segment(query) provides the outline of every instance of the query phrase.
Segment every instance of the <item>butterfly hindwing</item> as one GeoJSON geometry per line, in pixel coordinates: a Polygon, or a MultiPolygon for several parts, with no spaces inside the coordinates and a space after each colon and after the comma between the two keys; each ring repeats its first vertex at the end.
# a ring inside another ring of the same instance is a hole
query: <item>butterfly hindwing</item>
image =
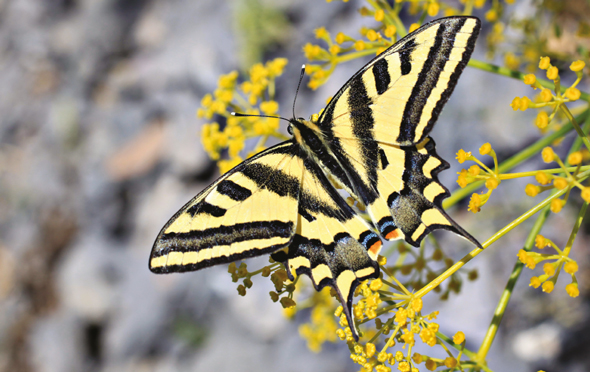
{"type": "MultiPolygon", "coordinates": [[[[403,238],[413,245],[418,244],[427,233],[436,228],[447,228],[475,242],[471,236],[455,228],[456,224],[443,212],[441,207],[433,208],[422,202],[425,198],[416,191],[403,197],[394,205],[383,195],[394,188],[397,193],[410,189],[405,183],[407,177],[416,176],[422,169],[408,168],[404,158],[414,159],[415,146],[425,140],[456,84],[459,76],[470,58],[480,27],[479,19],[472,17],[448,17],[427,24],[402,39],[370,62],[350,79],[334,97],[319,118],[318,124],[329,147],[350,178],[357,196],[367,206],[367,211],[383,237],[389,240],[403,238]],[[392,146],[408,150],[382,158],[384,146],[392,146]],[[394,165],[386,172],[393,172],[385,176],[379,170],[384,158],[390,158],[389,163],[394,165]]],[[[427,191],[432,192],[442,184],[434,181],[427,191]]],[[[446,192],[442,192],[437,200],[448,196],[446,192]]]]}
{"type": "Polygon", "coordinates": [[[289,244],[295,234],[297,219],[297,209],[303,163],[296,150],[298,146],[291,141],[287,141],[263,152],[239,165],[223,176],[188,203],[164,226],[155,242],[150,259],[150,270],[161,273],[189,271],[273,252],[289,244]]]}
{"type": "Polygon", "coordinates": [[[305,274],[310,277],[317,291],[328,285],[334,288],[340,300],[354,335],[357,336],[351,311],[354,290],[362,280],[379,277],[377,258],[382,243],[379,237],[372,229],[345,201],[314,161],[307,159],[304,163],[305,170],[302,177],[302,189],[299,201],[299,214],[296,232],[287,252],[278,252],[272,255],[274,259],[285,264],[292,280],[294,272],[298,275],[305,274]]]}

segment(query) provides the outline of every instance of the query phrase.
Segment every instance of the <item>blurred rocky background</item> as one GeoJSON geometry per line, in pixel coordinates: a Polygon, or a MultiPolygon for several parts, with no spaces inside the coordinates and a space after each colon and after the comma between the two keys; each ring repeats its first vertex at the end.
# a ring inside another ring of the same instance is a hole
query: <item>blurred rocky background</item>
{"type": "MultiPolygon", "coordinates": [[[[254,62],[275,57],[289,57],[287,71],[278,81],[278,94],[283,116],[289,116],[303,54],[300,48],[307,42],[314,42],[313,29],[324,25],[329,31],[355,34],[367,20],[358,16],[359,1],[329,4],[314,0],[279,1],[99,0],[0,0],[0,371],[38,372],[101,371],[300,371],[355,371],[359,368],[350,361],[345,344],[326,346],[320,355],[309,351],[297,331],[297,325],[308,318],[304,311],[290,321],[283,317],[281,306],[270,301],[271,281],[256,281],[246,297],[240,297],[224,266],[190,274],[159,276],[150,273],[147,263],[153,239],[171,215],[217,176],[216,166],[203,153],[198,135],[202,123],[194,116],[203,95],[214,90],[219,75],[235,69],[246,70],[254,62]]],[[[588,290],[577,299],[558,301],[559,293],[549,296],[528,290],[528,277],[523,275],[488,362],[493,370],[527,371],[540,366],[570,366],[570,371],[588,370],[588,290]]],[[[513,96],[529,93],[523,83],[468,69],[464,74],[433,135],[441,155],[454,166],[442,174],[443,182],[453,190],[459,165],[452,158],[460,147],[473,151],[488,141],[504,159],[540,136],[531,124],[533,114],[515,114],[509,106],[513,96]]],[[[476,349],[492,317],[493,310],[531,224],[527,222],[494,245],[469,265],[480,269],[480,280],[464,284],[462,294],[441,305],[434,296],[427,304],[431,310],[440,309],[442,332],[465,331],[469,348],[476,349]]],[[[535,203],[524,197],[524,183],[494,192],[495,204],[479,215],[467,214],[465,205],[450,211],[457,221],[482,241],[535,203]]],[[[297,115],[306,117],[320,110],[325,102],[364,62],[347,63],[316,93],[304,87],[298,100],[297,115]]],[[[547,226],[566,241],[574,219],[566,209],[547,226]]],[[[471,247],[459,239],[442,235],[448,250],[460,257],[471,247]]],[[[588,256],[588,224],[574,247],[578,257],[588,256]]],[[[483,59],[483,42],[475,55],[483,59]]],[[[516,6],[513,10],[527,12],[527,6],[516,6]]]]}

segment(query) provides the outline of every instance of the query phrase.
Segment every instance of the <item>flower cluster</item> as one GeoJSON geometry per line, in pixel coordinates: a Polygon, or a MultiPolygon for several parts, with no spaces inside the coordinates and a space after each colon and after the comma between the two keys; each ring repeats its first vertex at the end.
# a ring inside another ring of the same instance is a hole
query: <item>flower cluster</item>
{"type": "Polygon", "coordinates": [[[229,263],[228,270],[232,277],[232,281],[235,283],[242,278],[243,282],[237,288],[238,294],[245,297],[247,289],[251,288],[253,284],[252,277],[259,275],[263,277],[269,277],[275,286],[275,291],[271,291],[269,294],[273,302],[280,302],[283,308],[287,310],[287,315],[293,315],[295,310],[296,303],[293,299],[294,293],[296,289],[295,282],[291,282],[288,278],[287,272],[281,264],[277,263],[270,259],[271,264],[255,271],[249,272],[246,263],[242,262],[238,267],[235,262],[229,263]]]}
{"type": "Polygon", "coordinates": [[[219,78],[218,86],[213,94],[206,94],[201,101],[201,108],[197,111],[197,116],[208,120],[217,119],[202,126],[201,138],[204,148],[212,159],[217,160],[221,173],[225,173],[244,160],[240,155],[245,146],[245,141],[250,138],[259,137],[258,143],[248,155],[250,156],[264,150],[266,140],[271,136],[282,139],[287,138],[279,131],[279,119],[263,117],[233,117],[230,112],[236,112],[251,115],[276,115],[278,111],[278,103],[274,101],[275,89],[275,79],[282,74],[287,62],[285,58],[278,58],[265,64],[257,63],[249,70],[249,79],[238,85],[238,71],[232,72],[219,78]],[[226,151],[228,159],[220,159],[226,151]]]}
{"type": "Polygon", "coordinates": [[[535,124],[543,133],[547,131],[551,122],[559,110],[567,110],[565,103],[577,101],[581,98],[581,93],[577,86],[580,82],[583,76],[582,72],[585,66],[584,62],[580,60],[571,63],[570,70],[576,73],[576,79],[572,85],[562,91],[559,71],[557,67],[552,65],[549,57],[542,57],[539,64],[539,68],[546,71],[546,77],[553,82],[553,92],[548,88],[543,86],[540,80],[533,74],[528,74],[524,76],[524,83],[535,89],[541,89],[534,102],[527,97],[515,97],[510,106],[515,110],[519,110],[524,111],[530,108],[551,108],[551,112],[540,110],[535,120],[535,124]]]}
{"type": "Polygon", "coordinates": [[[569,296],[576,297],[579,295],[578,283],[575,274],[578,270],[578,266],[577,262],[569,257],[571,249],[571,245],[566,246],[563,251],[552,241],[541,235],[537,235],[535,241],[535,245],[540,251],[550,246],[557,254],[544,254],[530,251],[520,250],[517,255],[520,261],[528,268],[532,270],[541,262],[545,262],[542,267],[544,274],[539,276],[532,277],[529,285],[535,288],[541,287],[544,292],[548,293],[552,293],[561,270],[570,275],[572,282],[564,287],[569,296]]]}
{"type": "Polygon", "coordinates": [[[567,163],[575,167],[567,167],[564,163],[551,147],[545,147],[542,152],[543,159],[546,163],[557,162],[561,168],[550,170],[536,171],[535,178],[540,185],[528,184],[525,189],[525,193],[529,196],[534,197],[543,191],[555,189],[558,190],[567,190],[564,198],[556,198],[551,201],[551,211],[555,213],[559,213],[567,201],[572,189],[577,188],[581,190],[581,197],[586,203],[590,203],[590,185],[584,186],[581,182],[588,177],[588,172],[590,166],[582,166],[583,162],[590,162],[590,154],[587,150],[573,152],[568,156],[567,163]],[[559,174],[554,177],[553,173],[559,174]]]}
{"type": "Polygon", "coordinates": [[[499,185],[502,179],[505,179],[505,176],[499,173],[498,160],[495,152],[492,148],[491,144],[487,143],[480,147],[479,151],[480,155],[487,155],[492,156],[495,166],[493,171],[470,153],[472,152],[466,152],[462,149],[458,150],[456,159],[461,164],[467,161],[473,161],[477,163],[466,169],[462,169],[458,174],[457,182],[461,188],[465,188],[467,185],[476,181],[484,181],[485,185],[488,190],[486,194],[480,194],[476,193],[472,194],[468,209],[474,213],[481,211],[481,207],[488,201],[492,193],[499,185]]]}

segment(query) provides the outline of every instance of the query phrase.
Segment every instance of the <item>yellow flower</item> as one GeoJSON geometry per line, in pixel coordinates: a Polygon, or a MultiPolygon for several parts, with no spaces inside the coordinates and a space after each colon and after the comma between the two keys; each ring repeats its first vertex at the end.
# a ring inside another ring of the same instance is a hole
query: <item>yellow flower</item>
{"type": "Polygon", "coordinates": [[[402,372],[410,372],[410,364],[407,362],[403,361],[398,364],[398,370],[402,372]]]}
{"type": "Polygon", "coordinates": [[[499,183],[499,180],[495,177],[491,177],[486,180],[485,185],[489,190],[494,190],[498,187],[499,183]]]}
{"type": "Polygon", "coordinates": [[[535,239],[535,244],[537,248],[542,249],[551,243],[543,236],[539,234],[538,234],[535,239]]]}
{"type": "Polygon", "coordinates": [[[315,29],[315,35],[316,39],[329,39],[329,34],[327,30],[323,27],[322,27],[315,29]]]}
{"type": "Polygon", "coordinates": [[[474,212],[472,213],[476,213],[480,211],[481,209],[482,202],[480,194],[474,193],[471,198],[469,203],[468,210],[474,212]]]}
{"type": "Polygon", "coordinates": [[[585,202],[590,203],[590,187],[585,187],[582,189],[581,196],[585,202]]]}
{"type": "Polygon", "coordinates": [[[378,279],[373,280],[369,286],[369,288],[373,291],[377,291],[381,288],[383,284],[381,280],[382,279],[376,278],[378,279]]]}
{"type": "Polygon", "coordinates": [[[568,295],[574,298],[579,296],[579,289],[577,283],[571,283],[567,285],[566,286],[565,288],[568,295]]]}
{"type": "Polygon", "coordinates": [[[550,147],[545,147],[542,151],[542,157],[544,162],[546,163],[550,163],[554,161],[555,154],[552,148],[550,147]]]}
{"type": "Polygon", "coordinates": [[[545,263],[543,266],[543,270],[545,274],[549,276],[553,276],[555,273],[555,267],[553,264],[549,263],[545,263]]]}
{"type": "Polygon", "coordinates": [[[368,358],[371,358],[375,353],[376,352],[376,348],[374,344],[372,343],[367,343],[365,346],[365,353],[368,358]]]}
{"type": "Polygon", "coordinates": [[[482,8],[485,4],[486,0],[475,0],[474,5],[477,8],[482,8]]]}
{"type": "Polygon", "coordinates": [[[546,111],[539,111],[535,120],[535,125],[540,129],[545,129],[548,125],[549,121],[549,117],[546,111]]]}
{"type": "Polygon", "coordinates": [[[482,155],[486,155],[490,153],[491,150],[492,152],[492,148],[490,143],[486,143],[480,147],[479,152],[482,155]]]}
{"type": "Polygon", "coordinates": [[[432,371],[436,370],[438,366],[437,362],[436,362],[432,359],[428,359],[425,363],[426,368],[430,371],[432,371]]]}
{"type": "Polygon", "coordinates": [[[583,156],[581,151],[577,151],[572,153],[568,156],[568,162],[572,165],[577,165],[581,163],[583,159],[583,156]]]}
{"type": "Polygon", "coordinates": [[[581,71],[585,66],[585,64],[583,61],[579,60],[576,61],[575,61],[570,65],[570,69],[575,72],[581,71]]]}
{"type": "Polygon", "coordinates": [[[467,160],[468,160],[469,157],[471,157],[471,152],[466,152],[462,149],[461,149],[457,152],[456,156],[457,154],[456,158],[460,164],[461,164],[467,160]]]}
{"type": "Polygon", "coordinates": [[[437,15],[440,9],[440,4],[439,6],[438,2],[433,2],[428,5],[427,12],[429,16],[433,17],[437,15]]]}
{"type": "Polygon", "coordinates": [[[396,27],[393,25],[389,25],[385,28],[384,33],[384,35],[389,38],[392,38],[396,33],[396,27]]]}
{"type": "Polygon", "coordinates": [[[418,29],[420,25],[418,23],[414,23],[410,25],[409,32],[412,32],[418,29]]]}
{"type": "Polygon", "coordinates": [[[365,42],[363,40],[359,40],[354,43],[355,50],[360,51],[364,50],[365,48],[365,42]]]}
{"type": "Polygon", "coordinates": [[[575,274],[578,270],[578,264],[574,261],[568,261],[564,266],[564,271],[569,274],[575,274]]]}
{"type": "Polygon", "coordinates": [[[397,351],[395,355],[395,360],[399,362],[401,362],[404,358],[404,356],[402,352],[401,351],[397,351]]]}
{"type": "Polygon", "coordinates": [[[542,284],[539,278],[535,276],[530,279],[530,283],[529,286],[532,286],[534,288],[538,288],[542,284]]]}
{"type": "Polygon", "coordinates": [[[561,199],[553,199],[550,205],[550,210],[554,213],[559,213],[562,209],[565,203],[565,201],[561,199]]]}
{"type": "Polygon", "coordinates": [[[462,344],[465,340],[465,336],[463,332],[460,331],[456,333],[453,338],[453,342],[456,344],[462,344]]]}
{"type": "Polygon", "coordinates": [[[536,185],[531,184],[527,184],[525,188],[525,192],[527,196],[533,197],[537,196],[541,191],[540,187],[536,185]]]}
{"type": "Polygon", "coordinates": [[[580,98],[581,94],[581,93],[578,89],[574,87],[569,87],[571,88],[566,89],[565,94],[566,97],[572,101],[578,100],[580,98]]]}
{"type": "Polygon", "coordinates": [[[519,97],[515,97],[511,103],[510,106],[514,109],[512,110],[517,111],[521,105],[521,98],[519,97]]]}
{"type": "Polygon", "coordinates": [[[375,11],[374,18],[377,22],[382,22],[384,18],[384,11],[383,9],[379,9],[375,11]]]}
{"type": "Polygon", "coordinates": [[[565,178],[561,177],[556,177],[553,182],[554,185],[557,189],[562,190],[566,188],[568,186],[568,182],[565,178]]]}
{"type": "Polygon", "coordinates": [[[275,58],[275,59],[267,63],[267,65],[268,71],[270,76],[278,76],[282,74],[285,67],[288,63],[288,59],[286,58],[275,58]]]}
{"type": "Polygon", "coordinates": [[[339,45],[335,44],[334,43],[331,47],[330,45],[329,52],[333,55],[337,55],[340,51],[341,49],[339,45]]]}
{"type": "Polygon", "coordinates": [[[260,108],[263,113],[267,115],[273,115],[277,112],[279,107],[277,102],[275,101],[265,101],[260,103],[260,108]]]}
{"type": "Polygon", "coordinates": [[[238,77],[238,73],[237,71],[233,71],[228,74],[224,75],[221,75],[218,81],[218,85],[220,88],[227,89],[234,89],[237,77],[238,77]]]}
{"type": "Polygon", "coordinates": [[[378,39],[378,34],[375,30],[371,29],[369,31],[368,29],[366,36],[369,41],[374,41],[378,39]]]}
{"type": "MultiPolygon", "coordinates": [[[[475,177],[479,175],[481,171],[481,168],[477,165],[472,165],[468,170],[469,174],[475,177]]],[[[481,152],[481,147],[480,149],[480,154],[481,152]]],[[[482,147],[483,149],[483,146],[482,147]]]]}
{"type": "Polygon", "coordinates": [[[457,181],[458,185],[462,188],[466,187],[468,183],[466,176],[467,173],[466,172],[463,172],[459,173],[457,181]]]}
{"type": "Polygon", "coordinates": [[[415,364],[421,364],[423,360],[423,356],[422,355],[418,353],[414,353],[412,356],[412,360],[413,360],[415,364]]]}
{"type": "Polygon", "coordinates": [[[524,98],[523,96],[519,103],[519,107],[518,107],[521,111],[525,111],[526,110],[530,107],[531,101],[528,97],[525,96],[524,98]]]}
{"type": "Polygon", "coordinates": [[[547,173],[540,171],[536,173],[535,178],[537,182],[543,185],[549,184],[551,182],[552,176],[547,174],[547,173]]]}
{"type": "Polygon", "coordinates": [[[417,312],[421,311],[423,304],[423,302],[421,298],[416,298],[411,301],[411,306],[414,311],[417,312]]]}
{"type": "Polygon", "coordinates": [[[558,79],[559,76],[557,67],[553,66],[552,66],[547,69],[547,78],[551,80],[555,80],[558,79]]]}
{"type": "Polygon", "coordinates": [[[533,74],[526,74],[524,78],[524,83],[528,85],[534,86],[534,85],[536,81],[536,76],[533,74]]]}
{"type": "Polygon", "coordinates": [[[541,57],[540,59],[539,68],[544,70],[549,68],[550,66],[550,58],[548,57],[541,57]]]}
{"type": "Polygon", "coordinates": [[[543,88],[540,93],[539,95],[542,102],[549,102],[551,101],[553,97],[551,92],[549,89],[545,88],[543,88]]]}
{"type": "Polygon", "coordinates": [[[553,291],[554,287],[554,283],[550,281],[547,281],[542,284],[542,288],[543,292],[550,293],[553,291]]]}
{"type": "Polygon", "coordinates": [[[457,361],[455,358],[451,357],[446,357],[444,361],[444,365],[448,368],[453,368],[457,365],[457,361]]]}

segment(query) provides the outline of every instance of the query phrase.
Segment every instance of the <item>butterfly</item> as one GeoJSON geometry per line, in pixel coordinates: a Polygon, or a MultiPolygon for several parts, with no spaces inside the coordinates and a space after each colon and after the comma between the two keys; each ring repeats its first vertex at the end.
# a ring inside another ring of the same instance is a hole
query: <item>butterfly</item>
{"type": "Polygon", "coordinates": [[[480,248],[479,242],[451,219],[442,208],[442,201],[451,194],[438,180],[438,173],[450,165],[436,154],[434,141],[428,135],[454,88],[473,51],[480,28],[480,20],[474,17],[456,16],[432,21],[404,37],[371,61],[349,79],[333,98],[316,121],[292,118],[289,122],[290,139],[249,158],[225,174],[183,206],[162,228],[152,248],[149,267],[153,273],[185,272],[266,254],[284,265],[290,278],[303,274],[310,276],[316,291],[328,285],[334,289],[340,301],[354,337],[359,340],[351,311],[354,289],[364,280],[380,276],[378,257],[383,240],[403,239],[417,248],[427,234],[437,229],[449,230],[467,239],[480,248]],[[365,218],[347,203],[337,188],[343,189],[363,205],[369,218],[365,218]]]}

